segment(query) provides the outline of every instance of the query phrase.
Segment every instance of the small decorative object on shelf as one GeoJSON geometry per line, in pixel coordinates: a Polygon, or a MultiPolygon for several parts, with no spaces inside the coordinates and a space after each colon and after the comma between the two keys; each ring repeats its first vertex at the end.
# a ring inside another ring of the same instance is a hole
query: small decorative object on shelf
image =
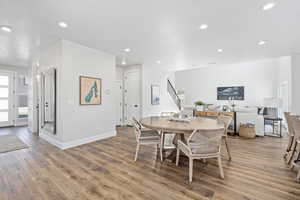
{"type": "Polygon", "coordinates": [[[204,111],[204,109],[205,103],[201,101],[197,101],[193,104],[195,104],[197,111],[204,111]]]}

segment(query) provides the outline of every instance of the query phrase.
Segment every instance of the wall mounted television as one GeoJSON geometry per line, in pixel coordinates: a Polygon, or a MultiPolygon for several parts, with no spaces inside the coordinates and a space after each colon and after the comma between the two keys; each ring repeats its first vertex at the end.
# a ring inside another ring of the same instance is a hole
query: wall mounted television
{"type": "Polygon", "coordinates": [[[244,87],[242,86],[233,86],[231,87],[218,87],[217,90],[217,100],[244,100],[244,87]]]}

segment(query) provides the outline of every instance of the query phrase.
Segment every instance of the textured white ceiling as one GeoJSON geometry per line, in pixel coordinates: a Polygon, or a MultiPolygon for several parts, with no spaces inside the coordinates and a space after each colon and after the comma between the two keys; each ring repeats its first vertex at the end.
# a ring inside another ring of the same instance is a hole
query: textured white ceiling
{"type": "Polygon", "coordinates": [[[106,51],[118,56],[118,63],[125,56],[129,64],[138,63],[156,64],[157,59],[161,61],[162,66],[169,69],[179,69],[205,65],[209,63],[226,64],[265,58],[289,55],[293,52],[300,52],[300,0],[273,0],[278,4],[271,10],[263,12],[260,7],[270,0],[108,0],[25,0],[0,0],[0,25],[8,25],[13,28],[13,32],[9,34],[0,31],[0,63],[14,65],[27,66],[34,53],[40,45],[46,45],[52,41],[61,38],[77,42],[90,47],[106,51]],[[60,21],[68,22],[69,28],[62,29],[56,25],[60,21]],[[197,29],[203,22],[209,25],[208,29],[204,31],[197,29]],[[267,40],[268,44],[262,47],[257,45],[258,40],[267,40]],[[133,50],[129,53],[123,52],[124,47],[133,50]],[[224,53],[218,53],[217,48],[222,48],[224,53]]]}

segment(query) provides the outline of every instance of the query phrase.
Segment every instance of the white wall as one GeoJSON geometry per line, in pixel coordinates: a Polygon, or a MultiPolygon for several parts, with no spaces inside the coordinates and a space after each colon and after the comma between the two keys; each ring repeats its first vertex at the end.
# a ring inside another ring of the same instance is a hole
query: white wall
{"type": "Polygon", "coordinates": [[[289,106],[288,111],[291,111],[292,103],[292,76],[291,69],[292,71],[291,62],[291,56],[288,56],[278,59],[278,67],[277,86],[278,88],[283,84],[287,83],[289,91],[288,90],[289,96],[288,95],[289,103],[288,101],[289,106]]]}
{"type": "MultiPolygon", "coordinates": [[[[278,58],[244,63],[240,63],[224,66],[218,66],[202,68],[184,71],[179,71],[175,73],[176,89],[185,91],[186,104],[191,105],[197,100],[201,100],[207,103],[218,104],[226,104],[228,101],[217,101],[217,87],[228,86],[245,86],[245,101],[236,102],[240,105],[255,106],[262,105],[264,98],[271,97],[276,97],[278,89],[279,65],[284,72],[284,68],[289,68],[290,66],[289,58],[284,57],[282,58],[278,58]]],[[[287,78],[288,74],[280,76],[280,79],[283,80],[287,78]]]]}
{"type": "Polygon", "coordinates": [[[51,133],[43,132],[41,136],[49,142],[63,149],[94,141],[115,135],[115,122],[116,116],[114,100],[114,91],[116,77],[115,66],[115,56],[93,49],[69,41],[61,40],[41,51],[40,62],[40,70],[46,69],[54,66],[57,70],[57,135],[51,133]],[[79,75],[95,77],[102,79],[102,105],[93,105],[87,106],[79,105],[79,75]]]}
{"type": "Polygon", "coordinates": [[[124,72],[123,68],[125,67],[120,66],[116,66],[116,80],[118,81],[122,81],[123,83],[123,70],[124,72]]]}
{"type": "Polygon", "coordinates": [[[115,118],[116,120],[115,110],[114,89],[116,77],[115,73],[115,56],[83,46],[67,41],[63,41],[63,60],[62,64],[63,68],[62,73],[63,73],[64,81],[62,85],[62,89],[64,93],[62,101],[63,108],[62,109],[62,117],[64,121],[63,126],[63,142],[68,142],[87,138],[98,137],[106,137],[115,135],[115,118]],[[86,106],[79,105],[79,77],[81,75],[102,78],[102,105],[86,106]]]}
{"type": "Polygon", "coordinates": [[[173,85],[174,84],[175,86],[175,76],[174,72],[167,71],[165,70],[161,70],[159,66],[144,65],[143,68],[142,76],[143,84],[143,116],[149,116],[160,115],[161,112],[177,111],[178,113],[178,110],[175,104],[170,96],[167,91],[167,79],[170,79],[173,85]],[[158,105],[151,105],[151,86],[152,84],[161,86],[160,87],[160,104],[158,105]]]}
{"type": "Polygon", "coordinates": [[[300,89],[299,91],[300,85],[300,54],[293,54],[292,57],[292,112],[297,114],[300,115],[300,89]]]}

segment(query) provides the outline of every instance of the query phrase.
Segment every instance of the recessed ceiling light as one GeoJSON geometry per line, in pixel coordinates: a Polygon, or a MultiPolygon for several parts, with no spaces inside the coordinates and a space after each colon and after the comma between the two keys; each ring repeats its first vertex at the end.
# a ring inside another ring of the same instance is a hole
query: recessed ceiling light
{"type": "Polygon", "coordinates": [[[272,9],[276,4],[274,3],[269,3],[265,4],[262,8],[263,11],[264,9],[264,11],[272,9]]]}
{"type": "Polygon", "coordinates": [[[208,28],[208,25],[206,24],[201,24],[199,28],[200,30],[204,30],[208,28]]]}
{"type": "Polygon", "coordinates": [[[265,45],[267,42],[268,41],[262,40],[261,39],[258,43],[258,45],[265,45]]]}
{"type": "Polygon", "coordinates": [[[68,26],[69,25],[65,22],[59,22],[58,25],[62,28],[67,28],[68,26]]]}
{"type": "Polygon", "coordinates": [[[217,49],[217,51],[221,53],[222,51],[223,53],[223,49],[217,49]]]}
{"type": "Polygon", "coordinates": [[[1,25],[1,30],[6,32],[10,32],[8,33],[12,32],[12,28],[8,26],[3,25],[2,27],[1,25]]]}
{"type": "Polygon", "coordinates": [[[125,48],[124,51],[126,52],[130,52],[132,50],[129,48],[125,48]]]}
{"type": "Polygon", "coordinates": [[[161,61],[159,60],[155,62],[157,62],[157,64],[161,64],[161,61]]]}

